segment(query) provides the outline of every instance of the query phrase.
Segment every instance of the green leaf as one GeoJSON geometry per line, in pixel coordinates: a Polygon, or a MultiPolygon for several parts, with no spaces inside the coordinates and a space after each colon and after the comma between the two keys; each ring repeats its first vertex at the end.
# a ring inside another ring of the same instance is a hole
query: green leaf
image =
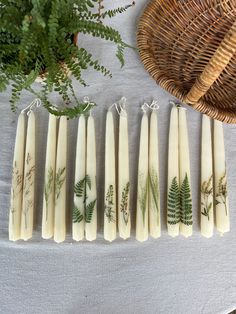
{"type": "Polygon", "coordinates": [[[85,215],[85,222],[87,223],[91,223],[93,216],[94,208],[95,210],[96,198],[95,200],[91,202],[87,205],[86,204],[85,215]]]}
{"type": "Polygon", "coordinates": [[[129,200],[130,186],[130,182],[127,182],[124,187],[122,191],[120,207],[120,211],[121,211],[123,215],[123,219],[126,225],[128,224],[129,219],[130,215],[129,206],[129,200]]]}
{"type": "Polygon", "coordinates": [[[177,177],[174,177],[172,180],[171,185],[169,189],[168,195],[167,206],[167,218],[168,224],[173,225],[174,225],[180,222],[180,195],[179,186],[177,181],[177,177]]]}
{"type": "Polygon", "coordinates": [[[66,177],[65,173],[66,169],[65,167],[63,168],[59,168],[57,171],[55,181],[55,194],[56,200],[59,198],[63,184],[64,184],[66,177]]]}
{"type": "Polygon", "coordinates": [[[180,221],[184,224],[189,226],[193,224],[192,217],[192,203],[190,186],[188,177],[186,172],[186,174],[185,177],[181,186],[180,193],[180,221]]]}
{"type": "Polygon", "coordinates": [[[154,202],[156,211],[159,212],[159,181],[157,173],[155,169],[151,169],[149,175],[149,182],[152,198],[154,202]]]}
{"type": "Polygon", "coordinates": [[[106,195],[105,202],[105,208],[104,210],[105,216],[110,224],[112,222],[115,223],[116,221],[116,213],[114,209],[113,211],[114,201],[114,189],[113,185],[110,185],[108,188],[106,195]]]}
{"type": "Polygon", "coordinates": [[[148,189],[148,176],[146,177],[141,173],[139,173],[139,177],[138,180],[139,184],[138,189],[138,200],[140,209],[142,212],[143,224],[145,224],[145,214],[147,209],[147,205],[148,189]]]}
{"type": "Polygon", "coordinates": [[[74,187],[74,193],[75,193],[77,197],[83,197],[84,193],[85,185],[85,178],[80,180],[78,180],[80,181],[76,183],[74,187]]]}
{"type": "Polygon", "coordinates": [[[107,17],[113,18],[116,14],[125,12],[130,6],[119,7],[113,10],[103,10],[100,0],[77,0],[73,1],[57,0],[53,1],[39,0],[26,1],[22,0],[1,0],[0,5],[0,92],[5,91],[9,84],[12,88],[10,99],[11,109],[15,112],[23,90],[27,91],[41,100],[44,106],[49,112],[58,116],[66,116],[71,119],[91,109],[91,107],[79,101],[76,95],[72,80],[68,75],[69,71],[81,85],[88,86],[83,77],[83,71],[91,67],[105,76],[112,77],[111,72],[98,60],[94,60],[92,54],[82,47],[74,44],[73,38],[74,34],[81,33],[108,41],[117,47],[116,55],[123,67],[124,63],[124,50],[129,47],[123,40],[118,30],[101,22],[107,17]],[[57,109],[49,99],[50,92],[58,93],[62,102],[62,107],[57,109]],[[39,73],[44,79],[44,83],[35,87],[34,83],[39,73]],[[95,11],[99,4],[99,13],[95,11]]]}
{"type": "Polygon", "coordinates": [[[72,218],[73,223],[81,223],[79,222],[83,221],[84,218],[79,208],[75,206],[73,209],[72,218]]]}

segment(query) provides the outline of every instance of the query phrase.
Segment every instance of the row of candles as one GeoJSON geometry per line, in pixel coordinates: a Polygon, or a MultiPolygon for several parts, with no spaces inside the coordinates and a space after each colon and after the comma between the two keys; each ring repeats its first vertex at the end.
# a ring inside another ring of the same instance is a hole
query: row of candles
{"type": "MultiPolygon", "coordinates": [[[[105,240],[110,241],[116,240],[118,227],[119,236],[124,239],[129,238],[131,233],[130,200],[129,141],[127,112],[125,108],[126,99],[122,98],[118,104],[112,105],[107,112],[106,121],[105,150],[104,236],[105,240]],[[115,139],[113,105],[119,113],[119,125],[118,144],[115,139]]],[[[158,134],[158,104],[154,102],[150,105],[146,104],[142,106],[143,114],[141,122],[140,135],[137,193],[136,220],[136,239],[141,242],[147,241],[149,234],[154,238],[161,237],[159,169],[158,134]],[[148,114],[149,108],[152,112],[150,118],[148,114]]],[[[201,234],[206,237],[212,237],[214,228],[214,213],[216,217],[216,228],[222,234],[229,231],[230,227],[223,127],[221,122],[215,121],[212,140],[211,120],[203,114],[202,121],[201,188],[201,234]]],[[[193,223],[192,210],[191,179],[186,108],[173,104],[170,117],[168,165],[168,179],[167,222],[168,234],[174,237],[180,234],[186,237],[191,236],[193,223]]],[[[13,169],[10,210],[9,215],[9,240],[14,241],[21,239],[29,240],[33,233],[33,218],[35,203],[35,115],[31,106],[27,114],[25,109],[20,115],[18,121],[13,162],[13,169]]],[[[42,221],[42,238],[47,239],[53,238],[57,243],[64,242],[66,235],[67,181],[67,118],[62,116],[58,121],[57,117],[50,114],[48,127],[42,221]]],[[[97,194],[95,125],[92,113],[88,117],[80,115],[78,123],[77,145],[75,167],[74,202],[72,213],[72,237],[76,242],[85,239],[89,241],[95,240],[97,236],[97,194]]]]}

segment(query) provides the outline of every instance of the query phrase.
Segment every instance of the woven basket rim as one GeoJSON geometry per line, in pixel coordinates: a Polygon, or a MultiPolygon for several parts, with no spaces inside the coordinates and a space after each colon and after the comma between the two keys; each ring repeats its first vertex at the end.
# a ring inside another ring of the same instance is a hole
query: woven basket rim
{"type": "MultiPolygon", "coordinates": [[[[158,7],[160,4],[160,2],[165,0],[152,0],[146,7],[141,15],[138,25],[137,32],[137,41],[140,57],[144,67],[156,82],[158,84],[179,100],[184,103],[184,99],[188,91],[184,92],[176,85],[174,81],[169,78],[165,77],[164,75],[160,75],[160,70],[156,62],[155,63],[155,58],[150,49],[148,49],[148,42],[150,37],[145,30],[148,24],[149,24],[148,19],[152,13],[154,5],[157,7],[156,2],[158,2],[158,7]]],[[[227,109],[220,109],[213,106],[201,98],[197,103],[193,104],[186,104],[198,111],[209,116],[210,117],[221,121],[227,123],[236,123],[236,109],[235,113],[227,111],[227,109]]]]}

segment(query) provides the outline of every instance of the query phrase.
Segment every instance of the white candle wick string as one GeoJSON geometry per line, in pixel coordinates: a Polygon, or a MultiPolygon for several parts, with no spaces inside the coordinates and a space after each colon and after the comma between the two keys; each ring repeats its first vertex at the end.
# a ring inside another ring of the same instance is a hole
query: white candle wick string
{"type": "Polygon", "coordinates": [[[122,116],[127,116],[127,113],[125,107],[126,109],[126,103],[127,99],[124,97],[122,97],[119,102],[120,111],[119,115],[121,116],[124,115],[122,116]]]}
{"type": "Polygon", "coordinates": [[[160,107],[159,106],[157,101],[153,100],[150,106],[148,107],[152,110],[159,110],[160,107]]]}
{"type": "Polygon", "coordinates": [[[87,104],[86,108],[82,111],[86,111],[86,110],[90,105],[91,107],[95,106],[95,103],[90,101],[89,97],[87,96],[85,96],[83,100],[84,103],[87,104]]]}
{"type": "Polygon", "coordinates": [[[145,115],[147,113],[147,109],[145,108],[150,108],[150,106],[146,103],[144,103],[141,107],[141,109],[145,115]]]}
{"type": "Polygon", "coordinates": [[[108,111],[111,111],[112,108],[115,107],[117,112],[118,112],[118,115],[120,113],[118,107],[117,103],[114,103],[111,105],[110,106],[108,109],[108,111]]]}
{"type": "Polygon", "coordinates": [[[83,101],[86,105],[82,112],[86,112],[90,107],[91,109],[89,111],[89,115],[91,118],[92,114],[92,107],[96,106],[95,105],[95,103],[90,101],[89,97],[87,96],[86,95],[83,99],[83,101]]]}
{"type": "Polygon", "coordinates": [[[41,105],[41,100],[37,98],[35,99],[25,108],[21,111],[21,113],[25,113],[28,109],[27,115],[29,116],[29,115],[32,111],[34,108],[39,108],[41,105]]]}

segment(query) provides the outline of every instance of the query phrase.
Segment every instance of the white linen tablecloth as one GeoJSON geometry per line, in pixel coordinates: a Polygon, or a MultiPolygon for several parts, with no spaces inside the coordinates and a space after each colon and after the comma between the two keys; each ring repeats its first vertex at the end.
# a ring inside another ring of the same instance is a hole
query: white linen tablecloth
{"type": "MultiPolygon", "coordinates": [[[[58,245],[51,240],[47,241],[41,239],[42,198],[48,112],[42,108],[37,110],[37,176],[35,224],[35,232],[32,240],[25,243],[21,241],[14,243],[8,241],[8,215],[11,181],[11,173],[17,116],[11,113],[8,98],[9,91],[0,95],[0,287],[0,313],[9,314],[44,314],[48,313],[63,314],[85,313],[92,314],[126,313],[145,314],[157,313],[172,314],[206,314],[227,313],[236,307],[236,127],[232,125],[225,125],[225,133],[231,216],[231,232],[222,237],[216,232],[212,239],[205,239],[200,234],[199,222],[200,138],[201,115],[191,109],[188,110],[188,118],[191,158],[194,222],[194,235],[188,239],[181,237],[173,239],[167,235],[166,222],[167,146],[170,107],[169,102],[173,97],[156,85],[143,68],[137,52],[132,50],[126,51],[126,65],[122,70],[114,56],[115,48],[109,43],[80,35],[79,44],[87,48],[108,67],[112,70],[114,76],[111,80],[91,71],[87,72],[85,77],[90,86],[84,89],[75,83],[77,92],[81,99],[87,94],[97,105],[93,112],[96,119],[97,160],[98,174],[98,207],[99,233],[97,241],[76,243],[71,241],[71,207],[73,195],[73,181],[77,119],[69,122],[69,154],[68,161],[70,169],[68,179],[68,234],[66,243],[58,245]],[[103,241],[103,205],[105,116],[107,107],[124,95],[128,101],[131,171],[132,181],[131,199],[132,221],[133,226],[131,239],[124,241],[118,238],[112,245],[103,241]],[[138,144],[141,113],[140,107],[144,101],[150,101],[157,99],[160,105],[159,116],[162,236],[159,240],[150,239],[142,245],[135,240],[135,209],[138,153],[138,144]]],[[[119,29],[128,43],[136,46],[136,30],[139,17],[148,1],[138,0],[134,8],[110,21],[113,26],[119,29]]],[[[19,109],[23,108],[33,100],[31,95],[23,93],[19,109]]],[[[128,1],[112,1],[111,7],[124,4],[128,1]]]]}

